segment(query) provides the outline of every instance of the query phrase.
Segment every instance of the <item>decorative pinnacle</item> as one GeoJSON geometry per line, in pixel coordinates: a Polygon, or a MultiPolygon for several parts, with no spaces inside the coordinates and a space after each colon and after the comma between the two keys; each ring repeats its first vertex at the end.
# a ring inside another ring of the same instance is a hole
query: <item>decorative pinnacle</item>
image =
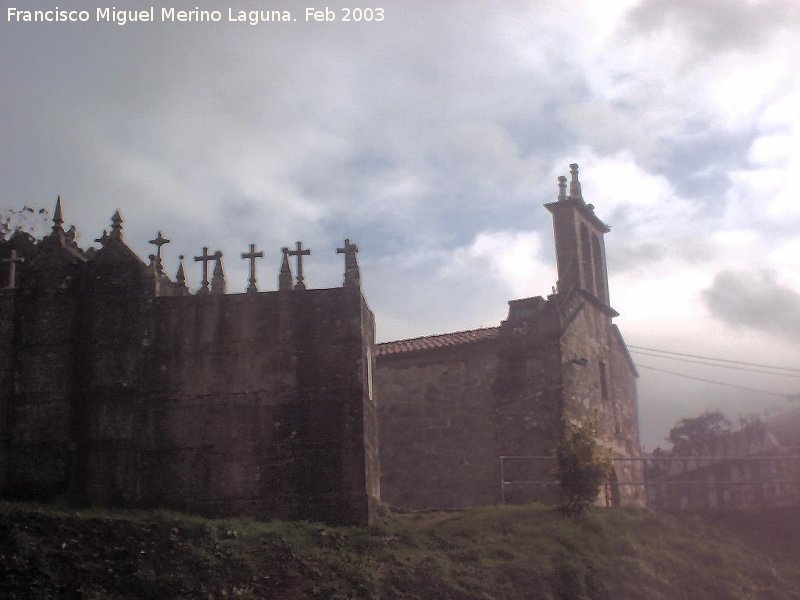
{"type": "Polygon", "coordinates": [[[289,248],[284,246],[281,250],[283,255],[279,276],[279,291],[286,291],[292,289],[292,275],[289,260],[289,248]]]}
{"type": "Polygon", "coordinates": [[[179,255],[179,265],[178,269],[176,273],[176,282],[185,287],[185,283],[186,281],[184,267],[183,265],[184,255],[179,255]]]}
{"type": "Polygon", "coordinates": [[[215,267],[212,275],[211,288],[211,294],[220,295],[225,294],[226,286],[222,262],[223,253],[220,251],[216,251],[213,256],[215,260],[215,267]]]}
{"type": "Polygon", "coordinates": [[[122,240],[122,224],[123,220],[118,209],[117,209],[111,219],[112,225],[111,232],[109,236],[111,240],[122,240]]]}
{"type": "Polygon", "coordinates": [[[62,207],[60,193],[57,198],[53,219],[52,220],[53,224],[52,231],[63,231],[62,207]]]}
{"type": "Polygon", "coordinates": [[[561,201],[566,200],[567,196],[566,192],[567,184],[567,178],[564,176],[558,176],[558,186],[559,190],[558,195],[558,200],[561,201]]]}
{"type": "Polygon", "coordinates": [[[570,166],[571,177],[570,186],[570,197],[574,199],[582,199],[582,193],[580,184],[578,178],[578,164],[572,163],[570,166]]]}

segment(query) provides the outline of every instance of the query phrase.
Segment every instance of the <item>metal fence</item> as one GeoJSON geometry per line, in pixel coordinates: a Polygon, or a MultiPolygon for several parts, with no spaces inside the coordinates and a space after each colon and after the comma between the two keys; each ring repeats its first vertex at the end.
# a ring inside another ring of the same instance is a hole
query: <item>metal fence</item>
{"type": "MultiPolygon", "coordinates": [[[[611,480],[603,483],[600,497],[607,507],[624,504],[643,504],[655,508],[673,509],[762,507],[771,506],[800,506],[800,457],[794,448],[780,454],[738,457],[636,457],[612,458],[613,470],[611,480]]],[[[501,498],[503,503],[554,498],[558,490],[555,456],[499,456],[501,498]]]]}

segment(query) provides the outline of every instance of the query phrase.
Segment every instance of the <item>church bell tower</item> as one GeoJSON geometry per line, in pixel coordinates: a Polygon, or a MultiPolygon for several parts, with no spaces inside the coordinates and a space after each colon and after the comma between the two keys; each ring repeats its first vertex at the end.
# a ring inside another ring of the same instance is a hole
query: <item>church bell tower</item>
{"type": "Polygon", "coordinates": [[[568,294],[574,290],[583,290],[609,308],[608,281],[605,254],[604,235],[610,231],[609,227],[595,215],[593,205],[585,203],[578,178],[578,164],[570,164],[571,178],[569,185],[569,194],[567,194],[567,177],[559,176],[559,192],[557,201],[544,205],[553,215],[558,274],[559,280],[558,289],[560,293],[568,294]]]}

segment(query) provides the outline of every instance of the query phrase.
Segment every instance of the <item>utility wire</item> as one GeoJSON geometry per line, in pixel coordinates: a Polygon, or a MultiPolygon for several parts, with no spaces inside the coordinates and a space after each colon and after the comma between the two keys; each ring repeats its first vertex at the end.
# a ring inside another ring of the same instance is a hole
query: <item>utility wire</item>
{"type": "Polygon", "coordinates": [[[776,372],[757,368],[747,367],[739,365],[717,364],[709,361],[684,358],[673,356],[664,355],[636,350],[629,350],[633,354],[638,354],[645,356],[684,362],[694,364],[708,365],[713,367],[731,369],[739,371],[746,371],[793,378],[800,379],[800,374],[776,372]]]}
{"type": "Polygon", "coordinates": [[[631,349],[642,350],[664,354],[702,359],[732,364],[766,368],[770,369],[795,372],[800,373],[800,368],[794,368],[772,365],[726,359],[716,358],[707,356],[676,352],[633,345],[627,345],[631,349]]]}
{"type": "Polygon", "coordinates": [[[698,377],[676,372],[639,364],[637,362],[636,367],[669,374],[685,378],[719,385],[738,389],[757,393],[781,397],[782,398],[789,399],[793,398],[791,394],[784,394],[751,388],[734,384],[698,377]]]}

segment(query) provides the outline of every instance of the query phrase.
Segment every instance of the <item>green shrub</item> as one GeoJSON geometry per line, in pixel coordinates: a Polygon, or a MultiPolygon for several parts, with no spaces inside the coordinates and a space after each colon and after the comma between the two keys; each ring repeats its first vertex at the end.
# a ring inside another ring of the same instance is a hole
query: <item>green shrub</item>
{"type": "Polygon", "coordinates": [[[560,484],[560,510],[570,516],[580,515],[586,508],[595,502],[602,484],[608,480],[612,469],[609,450],[597,443],[597,429],[594,423],[587,421],[578,423],[570,422],[566,424],[564,435],[556,451],[557,464],[556,471],[560,484]]]}

